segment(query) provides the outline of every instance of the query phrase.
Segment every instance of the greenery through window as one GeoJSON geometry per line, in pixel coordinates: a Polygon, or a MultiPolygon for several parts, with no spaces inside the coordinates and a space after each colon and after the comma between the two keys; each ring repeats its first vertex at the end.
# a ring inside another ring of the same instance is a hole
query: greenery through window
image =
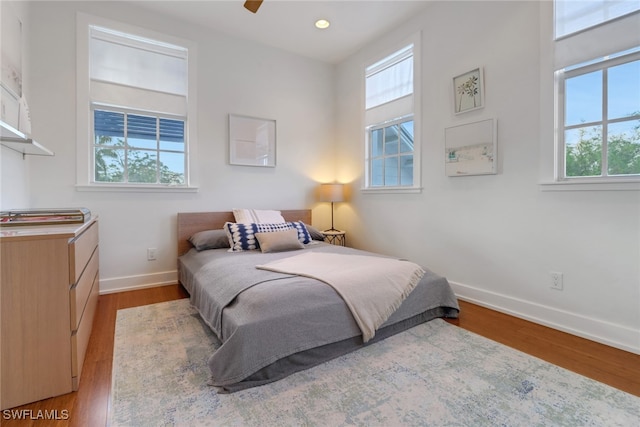
{"type": "Polygon", "coordinates": [[[565,178],[596,177],[640,177],[640,51],[629,54],[616,56],[609,59],[573,68],[560,73],[561,99],[561,118],[562,130],[559,138],[564,154],[564,169],[559,171],[561,176],[565,178]]]}
{"type": "Polygon", "coordinates": [[[77,158],[90,160],[86,165],[78,161],[78,178],[81,183],[108,191],[160,191],[189,190],[194,185],[189,170],[189,155],[193,155],[195,145],[190,141],[187,126],[194,126],[188,115],[194,108],[189,98],[189,42],[142,29],[90,18],[84,31],[79,32],[79,46],[87,45],[86,62],[79,62],[78,75],[88,78],[87,84],[78,84],[79,97],[86,101],[87,113],[77,113],[81,124],[86,120],[89,137],[79,149],[82,155],[86,149],[88,155],[77,158]]]}
{"type": "Polygon", "coordinates": [[[95,156],[94,179],[96,183],[119,183],[181,185],[185,185],[185,145],[184,134],[185,124],[184,120],[166,118],[157,116],[109,111],[95,109],[94,114],[94,141],[93,148],[95,156]]]}

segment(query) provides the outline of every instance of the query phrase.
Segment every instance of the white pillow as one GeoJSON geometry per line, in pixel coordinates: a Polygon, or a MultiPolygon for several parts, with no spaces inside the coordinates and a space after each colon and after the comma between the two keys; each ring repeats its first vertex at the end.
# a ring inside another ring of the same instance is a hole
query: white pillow
{"type": "Polygon", "coordinates": [[[272,210],[237,209],[233,209],[233,213],[236,223],[250,224],[251,223],[282,223],[286,222],[280,211],[272,210]]]}

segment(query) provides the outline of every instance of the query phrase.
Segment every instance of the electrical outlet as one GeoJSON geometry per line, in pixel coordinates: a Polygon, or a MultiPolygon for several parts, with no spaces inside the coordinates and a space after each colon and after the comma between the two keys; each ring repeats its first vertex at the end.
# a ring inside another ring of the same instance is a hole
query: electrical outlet
{"type": "Polygon", "coordinates": [[[148,261],[156,260],[157,252],[157,248],[148,248],[147,251],[147,257],[148,261]]]}
{"type": "Polygon", "coordinates": [[[563,273],[561,272],[550,272],[551,284],[551,289],[559,290],[563,290],[563,273]]]}

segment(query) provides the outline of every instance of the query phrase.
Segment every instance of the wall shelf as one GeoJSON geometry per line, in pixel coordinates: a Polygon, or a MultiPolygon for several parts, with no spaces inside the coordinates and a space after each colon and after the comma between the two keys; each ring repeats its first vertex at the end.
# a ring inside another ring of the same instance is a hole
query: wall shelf
{"type": "Polygon", "coordinates": [[[0,144],[8,148],[23,154],[23,156],[28,155],[54,156],[54,152],[45,147],[32,139],[30,137],[4,122],[0,121],[0,144]]]}

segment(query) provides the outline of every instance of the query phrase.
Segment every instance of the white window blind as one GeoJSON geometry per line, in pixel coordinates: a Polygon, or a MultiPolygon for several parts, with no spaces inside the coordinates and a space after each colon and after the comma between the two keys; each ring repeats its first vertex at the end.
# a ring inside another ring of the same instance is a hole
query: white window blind
{"type": "Polygon", "coordinates": [[[413,45],[411,45],[366,68],[366,110],[400,98],[413,93],[413,45]]]}
{"type": "Polygon", "coordinates": [[[411,44],[367,67],[365,71],[365,125],[371,125],[378,124],[413,114],[414,106],[413,94],[414,90],[414,83],[413,79],[414,73],[414,45],[411,44]]]}
{"type": "MultiPolygon", "coordinates": [[[[636,4],[636,10],[614,19],[589,27],[555,40],[553,48],[554,64],[556,70],[558,70],[578,64],[607,56],[615,52],[622,52],[640,46],[640,13],[639,9],[640,0],[635,0],[631,2],[625,1],[627,5],[632,3],[636,4]]],[[[598,0],[592,2],[559,0],[555,0],[555,22],[556,28],[570,25],[571,18],[558,13],[566,2],[571,6],[575,3],[579,5],[588,3],[590,13],[595,14],[598,7],[603,7],[597,15],[606,16],[610,7],[609,3],[621,3],[619,2],[603,2],[598,0]]]]}
{"type": "Polygon", "coordinates": [[[182,95],[187,95],[186,79],[187,71],[187,49],[148,39],[121,34],[113,31],[96,27],[91,27],[91,54],[91,79],[182,95]]]}
{"type": "Polygon", "coordinates": [[[555,0],[555,37],[560,38],[598,25],[634,12],[640,10],[640,0],[555,0]]]}

